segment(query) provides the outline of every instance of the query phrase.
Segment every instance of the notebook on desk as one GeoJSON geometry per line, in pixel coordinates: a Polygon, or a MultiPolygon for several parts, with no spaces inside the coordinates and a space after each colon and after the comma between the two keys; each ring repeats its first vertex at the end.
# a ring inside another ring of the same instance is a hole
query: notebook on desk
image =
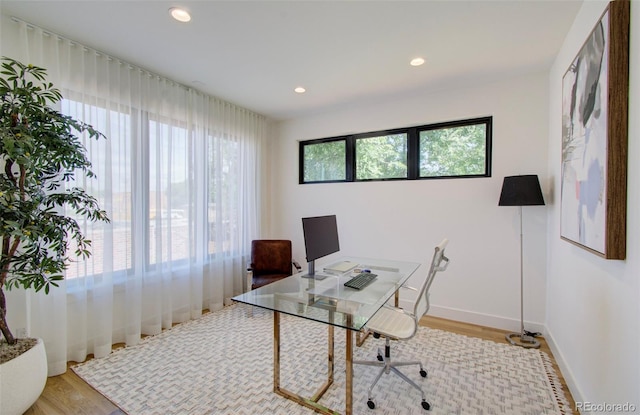
{"type": "Polygon", "coordinates": [[[342,274],[352,270],[358,266],[358,262],[346,261],[342,261],[333,264],[323,268],[323,272],[337,273],[342,274]]]}

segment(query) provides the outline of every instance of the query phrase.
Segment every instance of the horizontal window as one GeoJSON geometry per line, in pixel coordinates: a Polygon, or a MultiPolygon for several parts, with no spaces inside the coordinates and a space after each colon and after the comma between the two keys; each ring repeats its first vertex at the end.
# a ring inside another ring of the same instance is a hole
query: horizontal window
{"type": "Polygon", "coordinates": [[[485,176],[487,169],[487,123],[462,126],[452,126],[419,131],[419,163],[420,169],[419,174],[421,178],[434,177],[473,176],[485,176]]]}
{"type": "Polygon", "coordinates": [[[356,180],[397,179],[402,178],[406,179],[408,171],[407,166],[407,148],[408,142],[406,133],[401,134],[390,134],[378,136],[356,138],[356,180]]]}
{"type": "Polygon", "coordinates": [[[346,182],[380,180],[405,180],[439,178],[480,177],[491,177],[492,117],[479,118],[413,127],[304,141],[300,141],[299,156],[300,168],[299,183],[346,182]]]}
{"type": "Polygon", "coordinates": [[[304,182],[320,182],[343,181],[346,179],[346,142],[343,140],[334,140],[328,141],[320,140],[316,140],[302,148],[304,163],[304,169],[302,173],[304,182]]]}

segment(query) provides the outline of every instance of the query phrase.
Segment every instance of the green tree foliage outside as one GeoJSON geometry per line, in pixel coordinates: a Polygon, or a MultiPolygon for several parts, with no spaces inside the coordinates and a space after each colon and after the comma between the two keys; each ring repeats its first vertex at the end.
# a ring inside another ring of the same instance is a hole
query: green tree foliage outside
{"type": "Polygon", "coordinates": [[[407,134],[395,134],[393,135],[365,138],[361,138],[356,141],[356,175],[358,180],[395,178],[407,178],[407,134]]]}
{"type": "MultiPolygon", "coordinates": [[[[407,179],[437,177],[484,176],[487,171],[488,122],[483,121],[475,124],[451,126],[430,129],[426,126],[386,135],[368,136],[364,134],[353,136],[355,146],[353,163],[355,168],[353,180],[407,179]],[[415,146],[419,153],[414,157],[409,157],[409,140],[418,140],[415,146]],[[409,158],[417,162],[414,170],[410,173],[409,158]],[[410,130],[417,131],[417,135],[413,135],[410,130]]],[[[303,182],[344,181],[347,176],[347,166],[352,165],[346,161],[346,149],[350,139],[342,138],[331,141],[303,143],[303,182]]]]}
{"type": "Polygon", "coordinates": [[[345,180],[346,176],[346,143],[344,140],[313,144],[304,146],[304,182],[345,180]]]}
{"type": "Polygon", "coordinates": [[[480,175],[485,174],[486,162],[486,129],[484,124],[429,130],[420,132],[420,177],[480,175]]]}

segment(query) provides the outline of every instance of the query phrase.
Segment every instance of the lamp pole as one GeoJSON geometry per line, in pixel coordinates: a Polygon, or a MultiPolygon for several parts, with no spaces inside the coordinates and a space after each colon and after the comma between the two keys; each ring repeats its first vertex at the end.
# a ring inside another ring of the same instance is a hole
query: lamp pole
{"type": "Polygon", "coordinates": [[[527,348],[540,348],[540,343],[534,337],[526,333],[524,327],[524,278],[523,255],[523,234],[522,205],[519,206],[520,226],[520,272],[521,276],[520,281],[521,317],[521,333],[511,333],[506,335],[506,339],[512,344],[527,348]],[[514,339],[519,338],[519,341],[514,339]]]}
{"type": "Polygon", "coordinates": [[[523,215],[522,206],[545,205],[544,200],[537,175],[521,175],[517,176],[508,176],[504,178],[498,206],[519,206],[520,234],[520,273],[521,327],[520,333],[511,333],[505,336],[511,344],[529,348],[537,348],[541,345],[530,332],[526,332],[524,328],[524,276],[523,253],[523,215]]]}

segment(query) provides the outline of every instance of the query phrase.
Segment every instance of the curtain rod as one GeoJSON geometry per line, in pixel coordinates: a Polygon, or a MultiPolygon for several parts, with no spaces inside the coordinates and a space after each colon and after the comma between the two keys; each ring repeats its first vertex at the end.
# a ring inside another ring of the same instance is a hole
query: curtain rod
{"type": "Polygon", "coordinates": [[[173,85],[183,88],[188,91],[192,91],[203,97],[214,99],[226,105],[231,105],[238,110],[249,113],[265,118],[264,115],[259,114],[245,108],[203,92],[201,91],[165,77],[148,70],[115,57],[109,54],[84,45],[76,41],[43,28],[14,16],[10,16],[10,19],[17,23],[23,23],[28,29],[35,30],[41,30],[45,35],[68,42],[72,45],[83,48],[87,52],[95,53],[98,56],[102,56],[111,61],[117,62],[121,65],[126,65],[131,69],[155,78],[169,82],[173,85]]]}
{"type": "Polygon", "coordinates": [[[136,70],[150,77],[152,77],[169,82],[174,85],[181,87],[187,90],[191,90],[199,94],[207,95],[198,90],[185,85],[160,75],[134,64],[124,61],[109,54],[90,47],[58,34],[11,15],[11,20],[17,23],[25,24],[28,29],[35,30],[41,30],[45,36],[49,36],[58,40],[65,41],[74,46],[80,47],[86,52],[90,52],[103,57],[110,61],[129,67],[129,69],[136,70]]]}
{"type": "Polygon", "coordinates": [[[123,65],[128,65],[132,69],[136,69],[151,76],[160,77],[160,76],[148,70],[121,60],[108,54],[87,46],[58,34],[23,20],[14,16],[11,16],[11,20],[15,22],[24,24],[28,29],[37,30],[41,30],[44,35],[49,36],[58,40],[65,41],[74,46],[80,47],[86,52],[90,52],[94,53],[98,56],[102,56],[111,61],[113,61],[123,65]]]}

